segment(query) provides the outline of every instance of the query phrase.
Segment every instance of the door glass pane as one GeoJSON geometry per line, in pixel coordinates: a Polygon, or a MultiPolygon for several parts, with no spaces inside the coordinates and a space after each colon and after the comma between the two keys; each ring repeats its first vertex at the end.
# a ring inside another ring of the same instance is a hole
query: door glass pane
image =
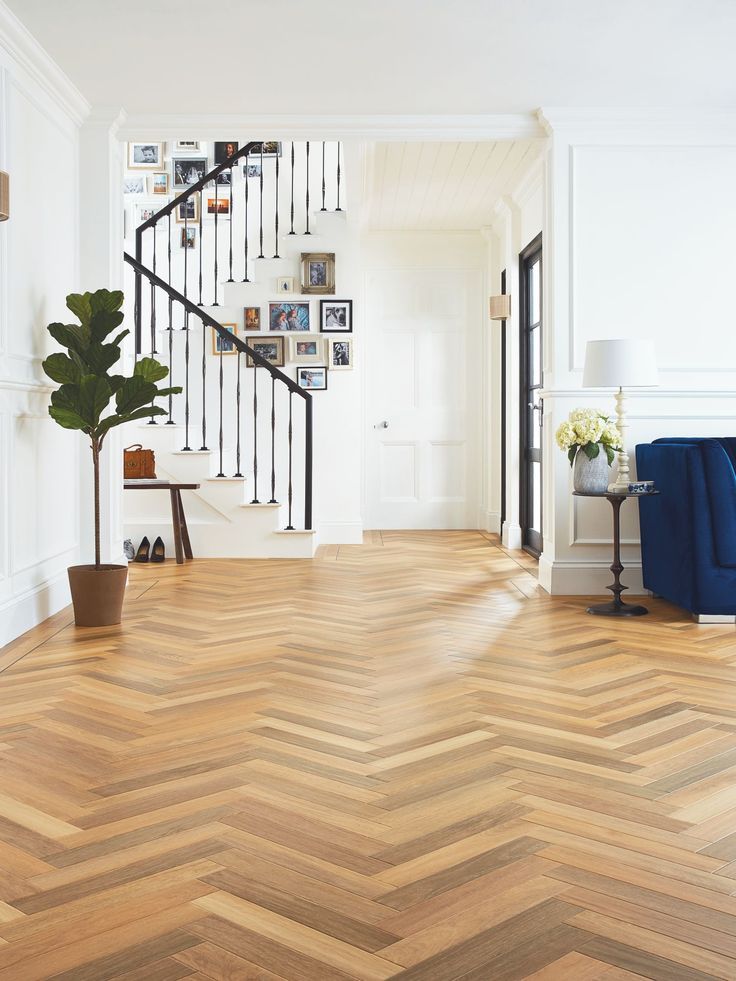
{"type": "Polygon", "coordinates": [[[531,510],[531,528],[537,531],[541,534],[542,530],[541,523],[541,463],[535,462],[530,464],[531,496],[532,507],[531,510]]]}
{"type": "Polygon", "coordinates": [[[530,331],[529,337],[530,377],[530,383],[533,385],[541,385],[542,381],[541,350],[540,351],[541,330],[537,327],[530,331]]]}
{"type": "Polygon", "coordinates": [[[531,323],[537,323],[541,320],[540,311],[540,263],[537,259],[530,268],[530,319],[531,323]]]}
{"type": "MultiPolygon", "coordinates": [[[[534,449],[539,449],[541,445],[539,418],[540,412],[530,408],[529,410],[529,427],[528,431],[529,437],[529,446],[534,449]]],[[[536,405],[538,401],[538,392],[531,391],[529,400],[536,405]]]]}

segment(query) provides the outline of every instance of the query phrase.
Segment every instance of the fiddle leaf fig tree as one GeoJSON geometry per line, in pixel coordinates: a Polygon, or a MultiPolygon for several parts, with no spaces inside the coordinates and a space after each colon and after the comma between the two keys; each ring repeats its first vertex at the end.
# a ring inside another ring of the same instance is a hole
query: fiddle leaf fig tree
{"type": "Polygon", "coordinates": [[[165,409],[154,405],[154,399],[182,392],[181,387],[158,388],[157,383],[168,375],[168,368],[152,358],[145,357],[137,361],[132,377],[110,373],[122,354],[120,345],[129,332],[126,328],[110,337],[123,321],[123,292],[101,289],[93,293],[71,294],[66,299],[67,308],[80,320],[78,324],[51,323],[47,328],[50,334],[67,351],[51,354],[43,363],[44,372],[61,386],[51,394],[50,416],[63,428],[81,431],[89,437],[92,451],[94,482],[95,567],[100,569],[100,538],[99,463],[101,449],[110,430],[127,422],[166,414],[165,409]]]}

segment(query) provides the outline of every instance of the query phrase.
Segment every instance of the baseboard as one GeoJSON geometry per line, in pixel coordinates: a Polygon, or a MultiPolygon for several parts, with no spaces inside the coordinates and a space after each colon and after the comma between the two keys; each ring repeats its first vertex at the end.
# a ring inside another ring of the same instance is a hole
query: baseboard
{"type": "Polygon", "coordinates": [[[0,609],[0,648],[27,631],[33,628],[71,603],[71,599],[66,569],[49,580],[4,603],[0,609]]]}
{"type": "Polygon", "coordinates": [[[362,522],[321,522],[318,527],[318,539],[320,545],[327,544],[363,544],[363,529],[362,522]]]}
{"type": "Polygon", "coordinates": [[[502,542],[505,547],[513,549],[519,549],[522,545],[521,525],[504,522],[502,533],[502,542]]]}
{"type": "MultiPolygon", "coordinates": [[[[554,561],[547,560],[543,554],[540,558],[539,567],[539,584],[552,595],[610,595],[607,588],[613,581],[613,575],[610,570],[610,562],[554,561]]],[[[622,577],[622,584],[628,587],[624,599],[629,595],[644,595],[648,592],[643,585],[641,562],[634,561],[626,564],[622,577]]]]}
{"type": "Polygon", "coordinates": [[[500,512],[493,511],[484,509],[480,509],[479,514],[479,528],[490,533],[500,534],[501,527],[500,512]]]}

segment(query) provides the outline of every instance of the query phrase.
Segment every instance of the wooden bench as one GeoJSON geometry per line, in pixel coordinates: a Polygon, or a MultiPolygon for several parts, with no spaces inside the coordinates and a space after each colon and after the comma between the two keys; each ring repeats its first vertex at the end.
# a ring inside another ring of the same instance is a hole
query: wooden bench
{"type": "Polygon", "coordinates": [[[167,490],[170,494],[174,542],[177,563],[182,564],[186,557],[189,561],[193,557],[181,495],[181,490],[196,490],[201,486],[197,483],[180,483],[160,480],[130,479],[124,481],[124,489],[155,490],[167,490]]]}

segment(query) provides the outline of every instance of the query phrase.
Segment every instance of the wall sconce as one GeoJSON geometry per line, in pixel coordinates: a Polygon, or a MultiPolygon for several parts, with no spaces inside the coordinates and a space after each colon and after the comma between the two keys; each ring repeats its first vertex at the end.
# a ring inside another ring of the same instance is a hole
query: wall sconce
{"type": "Polygon", "coordinates": [[[6,221],[9,217],[9,176],[7,173],[0,171],[0,221],[6,221]]]}
{"type": "Polygon", "coordinates": [[[511,314],[511,297],[509,293],[490,297],[490,320],[505,320],[510,318],[511,314]]]}

